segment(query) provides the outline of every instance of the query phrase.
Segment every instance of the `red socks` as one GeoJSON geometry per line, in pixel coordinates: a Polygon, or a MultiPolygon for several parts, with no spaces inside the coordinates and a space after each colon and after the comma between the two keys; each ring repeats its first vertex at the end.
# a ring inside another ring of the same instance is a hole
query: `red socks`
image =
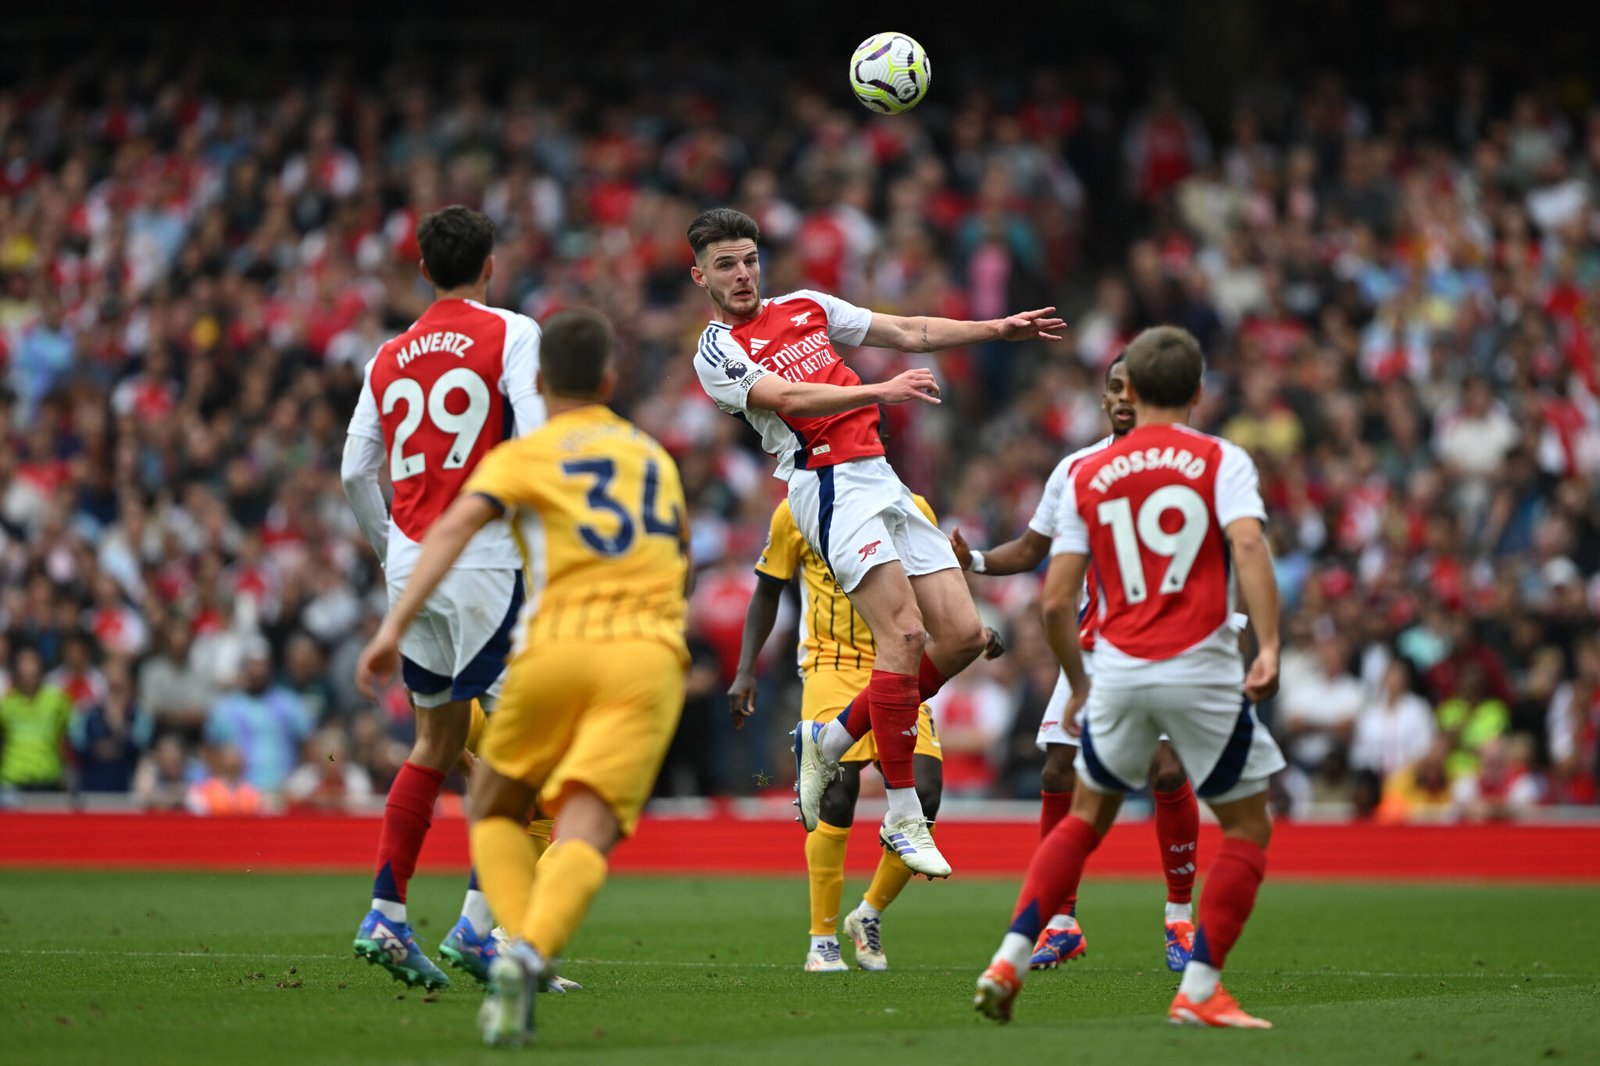
{"type": "Polygon", "coordinates": [[[1199,807],[1190,784],[1186,779],[1179,789],[1169,792],[1153,791],[1155,803],[1155,829],[1161,853],[1162,866],[1168,889],[1167,901],[1171,903],[1187,903],[1191,901],[1196,872],[1199,807]]]}
{"type": "Polygon", "coordinates": [[[1042,841],[1050,832],[1070,811],[1072,796],[1072,791],[1060,792],[1041,791],[1040,836],[1042,841]]]}
{"type": "Polygon", "coordinates": [[[1258,890],[1264,876],[1266,861],[1266,852],[1253,843],[1235,838],[1224,838],[1216,860],[1208,875],[1200,905],[1201,920],[1195,936],[1193,959],[1219,970],[1223,969],[1227,955],[1237,940],[1253,908],[1258,890]]]}
{"type": "Polygon", "coordinates": [[[911,788],[915,783],[913,760],[917,738],[919,699],[918,679],[907,675],[874,670],[869,683],[871,729],[877,748],[879,764],[886,788],[911,788]]]}
{"type": "Polygon", "coordinates": [[[1031,938],[1037,937],[1050,917],[1063,910],[1068,899],[1075,897],[1087,858],[1098,845],[1101,839],[1090,824],[1080,818],[1069,816],[1060,821],[1040,843],[1034,854],[1016,904],[1010,931],[1031,938]]]}
{"type": "Polygon", "coordinates": [[[920,662],[918,678],[918,686],[920,698],[919,702],[925,701],[940,690],[945,683],[947,679],[934,665],[931,659],[924,653],[920,662]]]}
{"type": "Polygon", "coordinates": [[[415,870],[422,845],[430,825],[432,812],[445,777],[440,771],[418,766],[408,761],[403,764],[388,793],[379,841],[374,898],[404,903],[409,880],[415,870]]]}

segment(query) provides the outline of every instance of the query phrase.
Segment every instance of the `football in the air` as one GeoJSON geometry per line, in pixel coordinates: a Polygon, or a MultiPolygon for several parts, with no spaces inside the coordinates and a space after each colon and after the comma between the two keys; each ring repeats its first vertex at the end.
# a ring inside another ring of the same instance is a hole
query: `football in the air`
{"type": "Polygon", "coordinates": [[[917,41],[903,33],[881,32],[868,37],[853,53],[850,69],[850,84],[858,100],[869,109],[886,114],[897,114],[916,106],[926,95],[931,78],[931,65],[927,53],[917,41]]]}

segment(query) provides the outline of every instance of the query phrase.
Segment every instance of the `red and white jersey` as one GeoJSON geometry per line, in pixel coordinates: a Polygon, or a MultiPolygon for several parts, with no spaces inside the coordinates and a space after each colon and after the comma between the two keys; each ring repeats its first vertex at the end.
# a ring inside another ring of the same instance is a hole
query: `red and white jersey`
{"type": "MultiPolygon", "coordinates": [[[[1061,506],[1070,474],[1080,462],[1110,446],[1117,439],[1113,434],[1068,455],[1057,464],[1048,479],[1029,526],[1033,531],[1052,540],[1052,555],[1065,553],[1068,549],[1057,549],[1059,531],[1062,517],[1061,506]]],[[[1079,607],[1079,640],[1082,651],[1088,653],[1094,650],[1099,616],[1095,576],[1092,569],[1086,576],[1079,607]]]]}
{"type": "Polygon", "coordinates": [[[1242,683],[1243,667],[1233,626],[1233,585],[1225,529],[1234,520],[1250,517],[1265,521],[1256,468],[1246,453],[1234,444],[1180,425],[1139,427],[1077,465],[1066,480],[1055,550],[1092,556],[1100,597],[1095,663],[1096,684],[1113,688],[1159,685],[1242,683]]]}
{"type": "MultiPolygon", "coordinates": [[[[409,575],[424,535],[436,518],[451,504],[482,457],[498,444],[543,425],[545,410],[535,382],[539,361],[540,327],[526,316],[461,299],[437,300],[408,330],[383,345],[366,368],[365,382],[348,430],[350,436],[382,443],[393,489],[384,568],[391,582],[409,575]]],[[[454,565],[458,569],[519,569],[523,563],[508,525],[496,521],[478,532],[454,565]]]]}
{"type": "Polygon", "coordinates": [[[878,428],[879,413],[876,404],[825,417],[785,419],[773,411],[748,407],[749,389],[766,374],[777,374],[790,381],[852,386],[861,384],[859,376],[842,362],[833,347],[835,343],[852,346],[863,342],[871,322],[872,312],[815,290],[801,290],[765,301],[754,319],[736,326],[714,321],[702,333],[695,360],[695,368],[706,393],[727,413],[744,417],[761,435],[764,449],[778,459],[775,476],[786,481],[795,468],[809,469],[885,454],[878,428]]]}

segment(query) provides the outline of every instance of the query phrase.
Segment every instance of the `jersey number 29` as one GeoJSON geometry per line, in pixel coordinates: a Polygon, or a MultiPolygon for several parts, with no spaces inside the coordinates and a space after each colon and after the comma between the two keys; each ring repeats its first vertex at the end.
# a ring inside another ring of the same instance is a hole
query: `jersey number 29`
{"type": "Polygon", "coordinates": [[[1176,594],[1185,586],[1210,524],[1208,507],[1199,493],[1188,485],[1168,485],[1151,492],[1134,516],[1131,500],[1125,497],[1103,500],[1095,511],[1100,523],[1110,529],[1126,603],[1140,604],[1147,599],[1148,591],[1141,546],[1153,554],[1170,560],[1159,582],[1159,593],[1176,594]],[[1163,528],[1162,519],[1167,511],[1178,511],[1183,522],[1171,533],[1163,528]]]}
{"type": "Polygon", "coordinates": [[[490,407],[489,387],[479,375],[467,367],[455,367],[439,376],[425,397],[422,385],[412,378],[396,378],[383,392],[382,413],[387,416],[401,403],[405,404],[405,414],[395,431],[390,451],[390,478],[393,483],[421,474],[426,470],[427,460],[425,453],[405,454],[406,444],[422,423],[425,416],[439,429],[454,436],[442,465],[445,470],[461,469],[466,465],[487,419],[490,407]],[[465,409],[459,413],[448,411],[446,397],[453,392],[463,392],[468,400],[465,409]]]}

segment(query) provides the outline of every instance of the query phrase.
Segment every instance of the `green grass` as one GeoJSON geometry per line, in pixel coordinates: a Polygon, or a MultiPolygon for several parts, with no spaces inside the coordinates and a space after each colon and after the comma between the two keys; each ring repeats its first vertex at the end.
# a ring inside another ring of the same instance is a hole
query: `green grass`
{"type": "MultiPolygon", "coordinates": [[[[1015,885],[974,880],[912,885],[885,921],[888,974],[808,975],[799,970],[806,943],[802,881],[618,877],[608,885],[563,968],[585,991],[539,998],[539,1041],[533,1050],[491,1052],[478,1046],[473,1020],[481,995],[463,979],[436,998],[407,990],[347,953],[367,898],[361,876],[4,873],[0,887],[0,1062],[99,1064],[176,1063],[474,1063],[523,1058],[566,1063],[816,1064],[957,1062],[1015,1066],[1031,1063],[1475,1063],[1599,1060],[1600,983],[1593,888],[1328,885],[1268,881],[1227,981],[1243,1004],[1279,1026],[1269,1033],[1172,1030],[1161,1021],[1176,981],[1161,965],[1160,891],[1153,883],[1089,882],[1080,908],[1091,948],[1086,959],[1029,981],[1012,1025],[1002,1028],[974,1016],[971,985],[1003,931],[1015,885]]],[[[461,885],[458,879],[420,878],[412,886],[412,916],[435,942],[452,921],[461,885]]]]}

